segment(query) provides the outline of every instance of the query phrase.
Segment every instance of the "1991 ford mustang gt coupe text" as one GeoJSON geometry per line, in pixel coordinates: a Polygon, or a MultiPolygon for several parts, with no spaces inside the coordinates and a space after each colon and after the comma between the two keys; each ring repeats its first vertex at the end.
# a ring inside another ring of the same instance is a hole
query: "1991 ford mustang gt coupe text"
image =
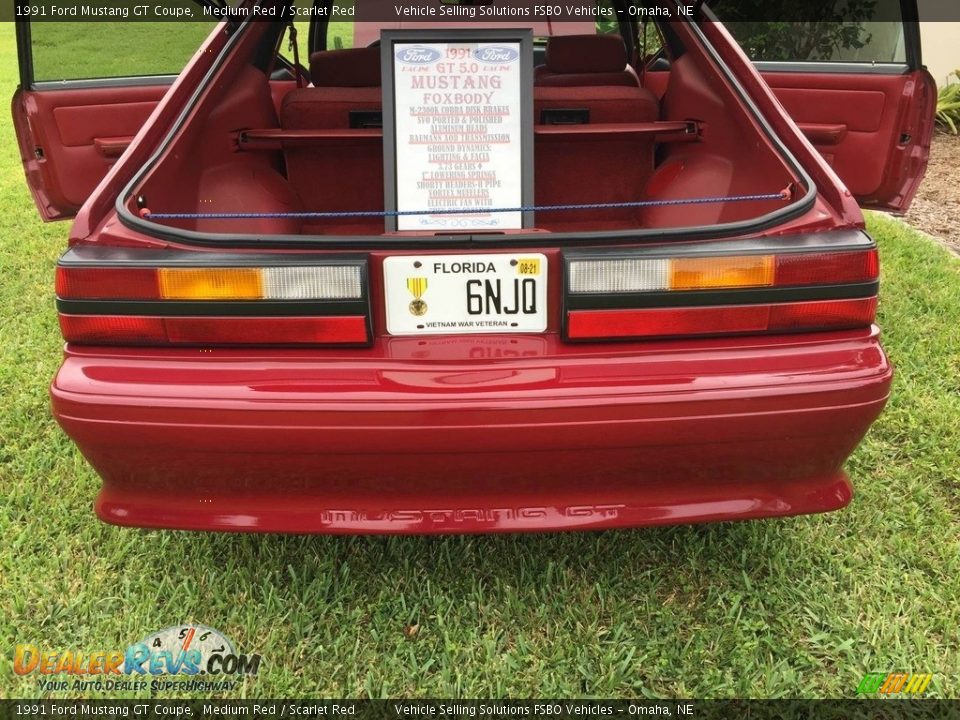
{"type": "Polygon", "coordinates": [[[885,405],[892,375],[875,327],[879,260],[858,206],[904,210],[924,173],[935,90],[921,63],[915,22],[886,23],[898,41],[875,57],[804,59],[753,62],[706,6],[684,17],[673,0],[647,2],[674,16],[646,25],[624,0],[610,3],[621,22],[399,22],[311,23],[307,68],[284,57],[290,22],[251,20],[242,10],[281,8],[280,0],[250,0],[218,24],[179,76],[137,75],[92,80],[39,74],[38,23],[18,23],[22,82],[12,107],[27,178],[44,218],[77,217],[56,273],[57,310],[67,349],[51,390],[55,417],[104,480],[95,511],[107,522],[133,526],[236,531],[419,533],[583,529],[778,516],[838,509],[853,496],[843,464],[885,405]]]}

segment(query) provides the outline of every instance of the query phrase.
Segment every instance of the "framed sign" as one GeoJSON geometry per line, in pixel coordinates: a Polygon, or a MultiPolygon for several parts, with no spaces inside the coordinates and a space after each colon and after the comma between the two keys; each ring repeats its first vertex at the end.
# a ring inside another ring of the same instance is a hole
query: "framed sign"
{"type": "Polygon", "coordinates": [[[533,205],[533,60],[532,31],[519,29],[384,30],[381,35],[381,55],[383,86],[385,206],[387,231],[455,232],[516,230],[534,225],[533,212],[518,210],[533,205]]]}

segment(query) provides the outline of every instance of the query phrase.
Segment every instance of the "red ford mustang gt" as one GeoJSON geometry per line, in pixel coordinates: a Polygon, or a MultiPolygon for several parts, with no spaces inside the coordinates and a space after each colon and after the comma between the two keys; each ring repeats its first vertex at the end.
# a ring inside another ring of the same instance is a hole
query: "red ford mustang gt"
{"type": "Polygon", "coordinates": [[[878,289],[878,256],[857,205],[903,211],[924,174],[936,91],[920,60],[917,22],[885,23],[849,58],[752,60],[706,6],[684,17],[673,0],[646,3],[676,16],[648,24],[618,0],[619,23],[462,20],[428,25],[312,22],[302,67],[285,57],[289,21],[256,21],[243,10],[280,8],[279,0],[258,0],[223,18],[179,75],[89,79],[39,73],[38,23],[18,23],[22,83],[12,106],[27,178],[44,219],[77,217],[56,273],[57,310],[67,349],[51,389],[54,415],[104,481],[95,509],[105,522],[142,527],[309,533],[430,533],[590,529],[778,516],[841,509],[853,495],[843,464],[885,405],[893,375],[874,324],[878,289]]]}

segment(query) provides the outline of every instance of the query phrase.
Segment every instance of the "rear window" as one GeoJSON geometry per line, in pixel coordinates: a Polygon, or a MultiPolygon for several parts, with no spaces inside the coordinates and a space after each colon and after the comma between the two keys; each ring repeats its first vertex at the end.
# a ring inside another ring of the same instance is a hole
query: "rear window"
{"type": "Polygon", "coordinates": [[[839,0],[802,6],[799,12],[816,10],[816,21],[756,21],[752,18],[771,15],[770,3],[760,4],[760,0],[714,0],[708,5],[728,28],[751,59],[757,61],[906,63],[906,53],[899,0],[839,0]]]}
{"type": "Polygon", "coordinates": [[[34,81],[63,81],[102,78],[133,77],[178,74],[216,24],[214,20],[174,22],[139,22],[125,21],[93,22],[31,22],[34,81]]]}
{"type": "MultiPolygon", "coordinates": [[[[381,29],[415,28],[429,26],[460,28],[482,25],[480,21],[465,18],[459,21],[448,20],[434,23],[398,22],[378,22],[330,21],[327,25],[325,48],[329,50],[368,46],[379,38],[381,29]]],[[[613,5],[611,0],[597,0],[595,21],[570,21],[550,23],[538,22],[534,27],[535,40],[543,44],[549,35],[560,35],[594,33],[603,34],[620,34],[618,22],[609,20],[613,5]]],[[[354,0],[334,0],[333,5],[342,11],[332,13],[342,17],[346,16],[346,12],[355,6],[354,0]]],[[[438,0],[443,5],[456,5],[475,6],[481,4],[474,0],[438,0]]],[[[510,27],[513,25],[500,23],[500,27],[510,27]]],[[[364,0],[360,0],[358,8],[362,8],[364,0]]]]}

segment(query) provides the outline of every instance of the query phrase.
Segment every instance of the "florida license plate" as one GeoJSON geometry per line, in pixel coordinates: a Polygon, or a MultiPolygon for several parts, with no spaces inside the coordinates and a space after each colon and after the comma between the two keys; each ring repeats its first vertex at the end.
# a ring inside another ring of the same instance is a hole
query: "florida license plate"
{"type": "Polygon", "coordinates": [[[396,335],[477,333],[532,333],[545,331],[547,326],[547,257],[539,253],[444,255],[390,257],[383,260],[387,326],[389,333],[396,335]]]}

